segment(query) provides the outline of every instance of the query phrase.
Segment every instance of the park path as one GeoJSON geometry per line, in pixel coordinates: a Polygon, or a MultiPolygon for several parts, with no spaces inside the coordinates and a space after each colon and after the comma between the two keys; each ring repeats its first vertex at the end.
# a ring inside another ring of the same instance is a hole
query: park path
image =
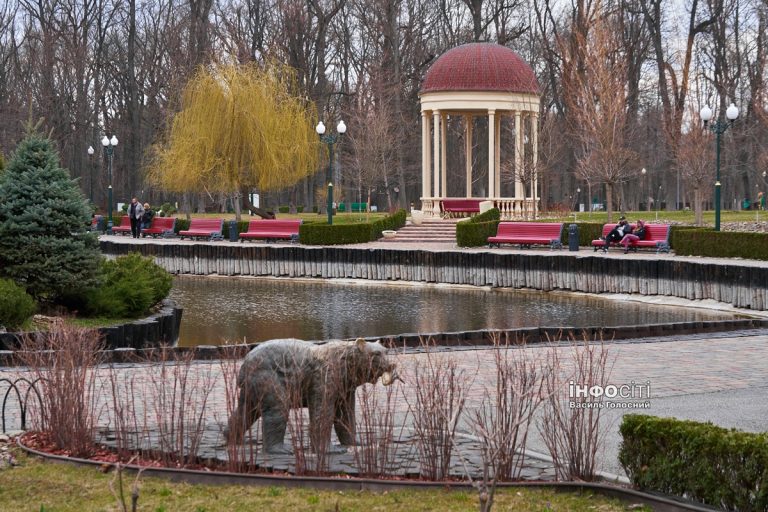
{"type": "MultiPolygon", "coordinates": [[[[616,385],[651,382],[650,408],[641,413],[712,422],[719,425],[753,431],[768,431],[768,405],[764,399],[768,384],[768,331],[760,330],[667,338],[632,340],[605,344],[612,367],[609,383],[616,385]]],[[[221,434],[228,412],[226,383],[232,381],[232,366],[216,361],[197,361],[187,365],[159,364],[115,365],[115,370],[105,369],[100,370],[101,403],[98,408],[101,431],[108,439],[116,424],[109,396],[114,376],[122,388],[118,395],[141,419],[140,429],[150,442],[156,442],[169,427],[161,425],[168,414],[169,382],[178,382],[183,374],[188,392],[184,402],[188,419],[202,418],[201,454],[219,457],[226,455],[221,434]]],[[[413,420],[408,413],[414,405],[414,368],[423,366],[429,356],[451,360],[463,372],[468,411],[476,410],[491,393],[495,385],[495,350],[487,348],[443,349],[430,356],[417,350],[393,353],[406,383],[399,385],[394,407],[397,420],[409,425],[413,420]]],[[[617,474],[622,472],[616,458],[619,444],[618,427],[621,416],[630,410],[606,410],[602,420],[607,436],[602,470],[617,474]]],[[[566,367],[573,347],[532,345],[517,351],[517,356],[544,361],[549,350],[555,350],[566,367]]],[[[551,469],[546,465],[536,466],[526,472],[528,478],[551,478],[551,469]]],[[[536,433],[532,431],[528,449],[543,453],[547,450],[536,433]]],[[[26,374],[22,369],[0,368],[0,379],[26,374]]],[[[17,412],[12,400],[6,412],[10,430],[17,412]]],[[[469,466],[479,466],[478,455],[469,453],[469,466]]],[[[467,468],[455,464],[455,472],[460,473],[467,468]]],[[[460,429],[471,430],[466,418],[460,429]]],[[[467,442],[465,453],[471,451],[471,443],[467,442]]],[[[412,449],[407,456],[416,459],[412,449]]]]}

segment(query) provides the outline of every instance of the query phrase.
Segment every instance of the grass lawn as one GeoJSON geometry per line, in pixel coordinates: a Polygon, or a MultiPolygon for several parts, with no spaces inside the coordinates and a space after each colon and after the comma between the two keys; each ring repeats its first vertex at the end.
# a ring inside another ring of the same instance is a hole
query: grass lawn
{"type": "MultiPolygon", "coordinates": [[[[139,484],[138,510],[155,512],[188,511],[192,512],[233,511],[366,511],[406,512],[421,511],[473,511],[479,508],[476,494],[472,492],[426,491],[401,491],[381,493],[348,491],[338,492],[276,487],[238,486],[218,486],[179,484],[159,479],[141,477],[139,484]]],[[[45,462],[17,453],[21,466],[11,469],[0,470],[0,511],[54,511],[58,512],[107,511],[121,510],[115,497],[110,491],[109,484],[116,478],[114,473],[104,474],[97,470],[45,462]]],[[[498,492],[494,510],[535,511],[608,512],[629,510],[620,502],[589,494],[556,493],[549,490],[513,490],[498,492]]],[[[135,477],[127,473],[123,475],[125,502],[129,511],[131,488],[135,477]]],[[[633,510],[650,510],[647,508],[633,508],[633,510]]]]}
{"type": "MultiPolygon", "coordinates": [[[[633,222],[639,218],[648,222],[661,222],[674,221],[694,225],[694,211],[645,211],[613,212],[613,222],[617,222],[620,215],[625,215],[627,219],[633,222]]],[[[734,222],[753,222],[757,219],[762,222],[768,222],[768,211],[723,211],[721,213],[721,223],[734,222]]],[[[565,216],[555,217],[551,220],[566,222],[571,221],[586,222],[607,223],[607,214],[603,211],[598,212],[572,212],[565,216]]],[[[702,216],[705,226],[714,227],[715,211],[705,211],[702,216]]],[[[543,216],[549,217],[545,212],[543,216]]]]}

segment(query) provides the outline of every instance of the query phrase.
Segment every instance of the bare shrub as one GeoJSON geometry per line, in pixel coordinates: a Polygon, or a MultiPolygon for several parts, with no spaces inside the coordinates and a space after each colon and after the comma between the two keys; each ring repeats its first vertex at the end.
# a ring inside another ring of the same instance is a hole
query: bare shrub
{"type": "Polygon", "coordinates": [[[457,428],[463,412],[471,379],[466,373],[458,367],[456,360],[435,352],[432,340],[421,343],[425,351],[423,361],[417,361],[414,367],[411,387],[415,393],[413,397],[405,397],[413,416],[415,434],[419,453],[420,471],[422,477],[433,480],[441,480],[448,477],[457,428]]]}
{"type": "Polygon", "coordinates": [[[391,385],[386,386],[375,384],[366,384],[357,389],[357,404],[356,439],[359,444],[353,450],[354,464],[360,476],[373,477],[391,475],[395,473],[403,462],[397,460],[397,444],[396,439],[402,438],[405,419],[401,418],[399,432],[396,432],[396,416],[395,409],[401,390],[401,386],[391,385]]]}
{"type": "Polygon", "coordinates": [[[148,365],[146,374],[149,410],[154,414],[154,425],[157,435],[158,455],[164,464],[177,464],[185,465],[196,462],[205,426],[208,400],[214,387],[214,377],[211,364],[205,363],[196,363],[191,352],[183,354],[167,349],[159,349],[159,361],[148,365]]]}
{"type": "MultiPolygon", "coordinates": [[[[233,436],[226,436],[227,466],[227,471],[244,471],[256,465],[258,430],[257,425],[247,427],[239,425],[228,425],[229,431],[233,431],[233,436]],[[242,429],[243,433],[236,430],[242,429]]],[[[246,386],[240,391],[237,384],[237,377],[242,363],[238,347],[228,345],[221,348],[221,356],[218,362],[219,368],[224,385],[225,411],[225,418],[236,418],[235,410],[238,406],[239,393],[248,393],[250,389],[246,386]]],[[[257,407],[261,407],[257,399],[251,400],[250,397],[243,396],[243,403],[255,403],[257,407]]]]}
{"type": "Polygon", "coordinates": [[[545,377],[550,371],[541,359],[526,351],[524,344],[516,347],[512,347],[507,337],[503,342],[496,335],[492,341],[494,346],[493,359],[495,374],[495,385],[486,387],[486,397],[481,407],[474,411],[472,425],[476,435],[481,439],[483,452],[491,467],[491,472],[495,480],[514,480],[519,479],[524,460],[524,450],[534,414],[544,399],[542,389],[545,377]]]}
{"type": "Polygon", "coordinates": [[[110,365],[107,372],[105,385],[109,387],[104,394],[109,398],[110,405],[107,415],[111,426],[117,452],[124,460],[131,454],[141,450],[142,433],[146,431],[146,413],[143,417],[144,421],[139,422],[143,411],[140,404],[144,404],[143,387],[141,383],[141,375],[133,371],[123,371],[114,365],[110,365]]]}
{"type": "Polygon", "coordinates": [[[596,475],[597,459],[604,443],[605,432],[600,423],[602,409],[605,400],[604,396],[596,396],[568,397],[568,390],[571,383],[589,388],[607,385],[612,371],[613,361],[609,361],[608,347],[602,342],[591,343],[585,334],[582,340],[571,339],[570,352],[570,361],[564,361],[559,348],[548,351],[548,366],[552,371],[544,376],[545,405],[537,427],[552,458],[558,479],[593,481],[596,475]]]}
{"type": "Polygon", "coordinates": [[[89,456],[94,449],[93,432],[97,420],[96,407],[96,380],[95,368],[102,360],[102,342],[96,330],[70,326],[62,322],[55,322],[47,335],[38,337],[26,336],[22,341],[19,356],[21,360],[42,385],[41,429],[49,434],[57,447],[76,456],[89,456]]]}

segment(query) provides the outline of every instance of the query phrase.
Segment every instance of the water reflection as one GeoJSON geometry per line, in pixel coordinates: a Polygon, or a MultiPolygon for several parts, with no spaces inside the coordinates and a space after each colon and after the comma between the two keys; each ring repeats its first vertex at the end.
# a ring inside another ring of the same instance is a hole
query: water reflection
{"type": "Polygon", "coordinates": [[[368,283],[356,283],[240,278],[222,278],[181,276],[175,279],[171,297],[184,308],[179,345],[188,346],[229,342],[255,342],[273,338],[292,337],[303,339],[345,338],[419,332],[424,333],[482,329],[545,326],[571,327],[627,325],[729,318],[726,314],[694,309],[663,307],[631,302],[621,302],[592,297],[513,290],[491,290],[417,286],[385,286],[368,283]]]}

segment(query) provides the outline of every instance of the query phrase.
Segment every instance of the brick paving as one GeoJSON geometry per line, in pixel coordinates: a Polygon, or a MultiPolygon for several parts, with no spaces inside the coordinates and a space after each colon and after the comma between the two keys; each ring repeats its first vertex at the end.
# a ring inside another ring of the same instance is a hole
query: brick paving
{"type": "MultiPolygon", "coordinates": [[[[629,340],[606,345],[613,366],[610,383],[619,385],[631,382],[651,382],[651,410],[642,412],[654,414],[654,399],[662,406],[670,400],[684,404],[687,416],[707,417],[710,401],[702,398],[720,393],[754,391],[768,386],[768,330],[668,338],[657,340],[629,340]]],[[[190,401],[186,404],[189,421],[204,417],[199,453],[203,456],[226,458],[221,432],[227,416],[225,381],[220,362],[192,362],[187,375],[190,401]]],[[[156,419],[168,415],[168,404],[162,405],[163,392],[173,380],[173,366],[149,365],[116,365],[118,379],[124,387],[123,396],[131,396],[131,405],[143,423],[139,429],[144,443],[155,444],[168,432],[156,419]],[[166,372],[165,382],[161,376],[163,368],[166,372]]],[[[454,361],[459,370],[464,372],[468,412],[477,409],[495,385],[494,361],[495,351],[487,348],[438,351],[435,356],[454,361]]],[[[407,439],[400,454],[410,462],[399,466],[399,473],[418,472],[416,452],[412,444],[412,418],[407,413],[414,405],[414,367],[425,364],[428,356],[418,350],[394,354],[405,381],[400,387],[394,407],[399,422],[405,425],[403,437],[407,439]]],[[[115,421],[108,411],[111,407],[107,394],[110,387],[110,371],[101,370],[102,401],[99,424],[105,439],[112,438],[115,421]]],[[[452,470],[455,474],[479,470],[479,454],[471,438],[460,437],[459,448],[466,460],[466,465],[456,457],[452,470]]],[[[616,423],[621,418],[615,414],[607,414],[604,423],[611,431],[603,468],[618,473],[616,423]]],[[[528,479],[551,479],[553,475],[550,465],[528,459],[523,475],[528,479]]],[[[533,345],[522,349],[511,349],[530,360],[538,359],[543,361],[550,347],[533,345]]],[[[354,465],[354,457],[350,455],[334,456],[332,468],[349,471],[354,465]]],[[[18,411],[11,399],[5,411],[8,430],[18,427],[18,411]]],[[[292,458],[274,458],[270,461],[259,460],[277,469],[292,468],[292,458]]],[[[568,346],[553,346],[566,366],[572,348],[568,346]]],[[[13,378],[24,373],[22,369],[0,369],[0,378],[13,378]]],[[[530,445],[535,451],[544,452],[543,444],[532,434],[530,445]]],[[[728,415],[722,422],[723,426],[739,426],[738,419],[728,415]]],[[[751,430],[768,430],[768,416],[762,422],[751,426],[751,430]]],[[[459,430],[469,435],[471,430],[466,414],[459,430]]],[[[6,393],[0,383],[0,394],[6,393]]]]}

